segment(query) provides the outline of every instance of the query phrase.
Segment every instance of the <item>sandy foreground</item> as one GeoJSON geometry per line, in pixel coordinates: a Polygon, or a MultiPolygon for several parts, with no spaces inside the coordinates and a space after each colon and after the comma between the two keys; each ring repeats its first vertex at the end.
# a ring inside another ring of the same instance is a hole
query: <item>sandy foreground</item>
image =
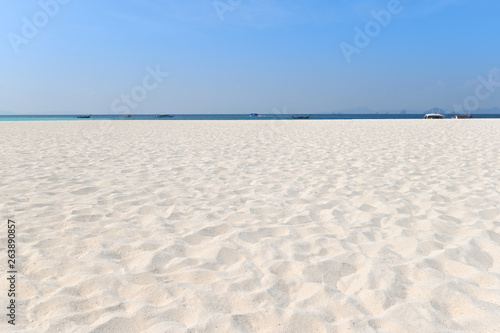
{"type": "Polygon", "coordinates": [[[0,234],[1,275],[0,285],[1,331],[38,332],[500,332],[500,120],[449,120],[235,121],[132,121],[0,122],[0,208],[3,230],[0,234]],[[17,222],[16,327],[7,324],[7,222],[9,218],[17,222]]]}

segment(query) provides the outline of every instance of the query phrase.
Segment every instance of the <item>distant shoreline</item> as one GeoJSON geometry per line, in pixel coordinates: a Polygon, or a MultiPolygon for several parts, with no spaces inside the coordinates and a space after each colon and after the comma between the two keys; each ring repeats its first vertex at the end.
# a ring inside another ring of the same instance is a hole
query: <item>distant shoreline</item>
{"type": "MultiPolygon", "coordinates": [[[[77,118],[77,115],[0,115],[0,121],[73,121],[116,120],[156,120],[160,121],[183,120],[247,120],[251,121],[266,120],[283,120],[290,119],[294,116],[304,115],[305,113],[295,114],[261,114],[257,117],[251,117],[247,114],[175,114],[170,118],[156,118],[156,114],[131,114],[131,117],[124,117],[124,114],[92,114],[92,118],[77,118]]],[[[342,120],[365,119],[378,119],[382,120],[391,119],[423,119],[424,113],[419,114],[312,114],[309,120],[342,120]]],[[[500,118],[500,114],[473,114],[473,118],[486,119],[490,118],[495,119],[500,118]]],[[[451,119],[453,114],[444,114],[446,119],[451,119]]]]}

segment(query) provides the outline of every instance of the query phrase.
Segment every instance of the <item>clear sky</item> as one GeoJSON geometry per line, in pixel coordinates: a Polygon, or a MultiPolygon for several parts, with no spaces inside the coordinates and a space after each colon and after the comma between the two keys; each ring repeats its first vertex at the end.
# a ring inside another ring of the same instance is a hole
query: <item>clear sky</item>
{"type": "Polygon", "coordinates": [[[457,105],[485,108],[500,106],[500,52],[498,15],[500,11],[500,0],[303,0],[105,0],[0,0],[0,111],[16,114],[105,113],[270,113],[286,109],[290,113],[322,113],[361,108],[376,110],[427,110],[433,107],[451,109],[457,105]]]}

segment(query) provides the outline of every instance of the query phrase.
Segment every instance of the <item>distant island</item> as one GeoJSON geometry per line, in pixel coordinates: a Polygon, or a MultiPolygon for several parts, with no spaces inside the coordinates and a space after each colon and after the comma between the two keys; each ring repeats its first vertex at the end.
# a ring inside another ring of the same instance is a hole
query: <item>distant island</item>
{"type": "MultiPolygon", "coordinates": [[[[343,110],[330,113],[332,114],[411,114],[442,113],[440,114],[450,115],[460,113],[469,113],[468,111],[463,111],[447,110],[440,108],[436,107],[428,110],[407,110],[409,109],[401,110],[376,110],[368,108],[358,108],[343,110]]],[[[469,112],[473,114],[481,114],[486,115],[493,114],[497,115],[500,114],[500,107],[496,107],[492,108],[480,108],[469,112]]]]}

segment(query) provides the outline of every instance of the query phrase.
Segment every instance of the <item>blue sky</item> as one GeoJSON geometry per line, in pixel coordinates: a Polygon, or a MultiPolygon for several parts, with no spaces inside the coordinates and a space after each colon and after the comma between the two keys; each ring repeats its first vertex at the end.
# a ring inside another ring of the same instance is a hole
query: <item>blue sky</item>
{"type": "Polygon", "coordinates": [[[426,110],[435,107],[451,110],[458,105],[485,108],[500,106],[498,22],[500,2],[492,0],[367,0],[363,1],[205,0],[180,1],[164,0],[63,0],[0,0],[0,111],[18,114],[103,113],[270,113],[286,109],[290,113],[322,113],[361,108],[376,110],[426,110]],[[364,35],[369,27],[369,43],[356,43],[356,36],[361,29],[364,35]],[[349,45],[357,50],[346,57],[343,45],[349,45]],[[375,19],[374,13],[387,13],[382,24],[375,19]]]}

